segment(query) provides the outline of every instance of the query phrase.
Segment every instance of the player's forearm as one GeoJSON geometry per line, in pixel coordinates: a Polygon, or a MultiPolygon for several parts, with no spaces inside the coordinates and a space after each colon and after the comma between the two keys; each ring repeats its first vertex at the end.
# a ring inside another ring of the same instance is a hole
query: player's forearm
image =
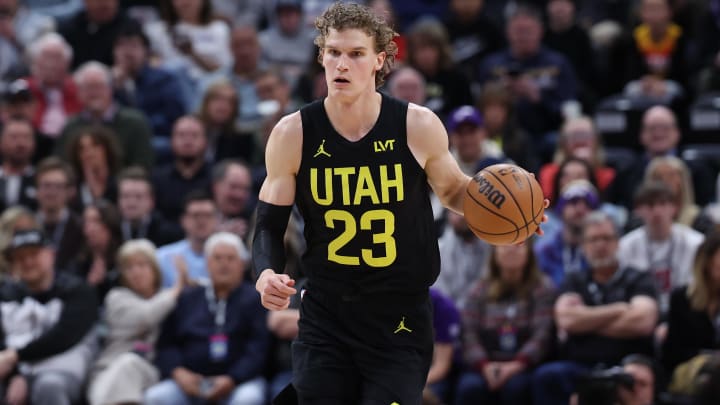
{"type": "Polygon", "coordinates": [[[271,269],[278,273],[284,272],[285,260],[284,235],[292,208],[292,206],[281,206],[259,201],[257,208],[257,221],[253,243],[253,268],[257,277],[266,269],[271,269]]]}
{"type": "Polygon", "coordinates": [[[458,178],[453,186],[446,191],[444,195],[439,195],[440,200],[445,207],[454,211],[457,213],[462,214],[464,210],[463,206],[466,193],[466,189],[471,177],[465,176],[458,178]]]}

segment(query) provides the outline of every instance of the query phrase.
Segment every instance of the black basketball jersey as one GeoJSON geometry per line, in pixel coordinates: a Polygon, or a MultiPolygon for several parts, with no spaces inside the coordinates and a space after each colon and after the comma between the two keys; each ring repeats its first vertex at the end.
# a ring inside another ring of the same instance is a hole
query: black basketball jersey
{"type": "Polygon", "coordinates": [[[296,202],[304,218],[307,249],[303,257],[303,269],[308,277],[309,285],[344,294],[383,293],[423,293],[435,280],[439,271],[439,255],[426,175],[408,148],[406,131],[407,104],[382,94],[382,103],[379,116],[373,128],[360,141],[352,142],[342,137],[333,127],[328,117],[322,99],[300,109],[303,131],[302,161],[296,180],[296,202]]]}

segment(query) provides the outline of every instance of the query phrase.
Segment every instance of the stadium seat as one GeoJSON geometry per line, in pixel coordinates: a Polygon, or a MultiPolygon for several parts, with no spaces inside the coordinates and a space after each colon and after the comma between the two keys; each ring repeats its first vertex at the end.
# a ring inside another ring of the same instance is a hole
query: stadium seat
{"type": "Polygon", "coordinates": [[[696,102],[690,107],[689,118],[690,130],[685,137],[684,142],[689,144],[704,143],[720,143],[720,93],[707,93],[699,96],[696,102]]]}
{"type": "Polygon", "coordinates": [[[614,168],[618,172],[619,172],[628,167],[637,159],[637,153],[634,149],[627,147],[611,147],[604,147],[605,162],[607,166],[614,168]]]}

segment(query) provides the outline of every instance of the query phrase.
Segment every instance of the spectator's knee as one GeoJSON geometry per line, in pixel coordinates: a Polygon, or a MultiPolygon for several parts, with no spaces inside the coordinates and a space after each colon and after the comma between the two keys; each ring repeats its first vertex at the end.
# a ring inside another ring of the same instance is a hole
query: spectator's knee
{"type": "Polygon", "coordinates": [[[232,394],[228,405],[261,405],[265,403],[266,382],[262,378],[258,378],[245,383],[244,383],[236,387],[232,394]]]}

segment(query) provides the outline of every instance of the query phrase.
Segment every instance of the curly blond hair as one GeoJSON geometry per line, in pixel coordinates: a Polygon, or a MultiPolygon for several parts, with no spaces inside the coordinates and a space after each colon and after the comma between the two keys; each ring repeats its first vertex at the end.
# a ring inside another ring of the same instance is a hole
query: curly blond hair
{"type": "Polygon", "coordinates": [[[316,19],[315,26],[319,32],[314,42],[319,48],[318,62],[322,63],[323,51],[325,44],[325,40],[331,28],[340,31],[347,29],[359,29],[374,39],[374,50],[377,54],[383,51],[386,55],[382,68],[375,73],[375,87],[382,85],[385,77],[391,70],[397,51],[397,46],[392,39],[398,35],[384,20],[372,12],[370,8],[360,4],[335,2],[325,12],[316,19]]]}

